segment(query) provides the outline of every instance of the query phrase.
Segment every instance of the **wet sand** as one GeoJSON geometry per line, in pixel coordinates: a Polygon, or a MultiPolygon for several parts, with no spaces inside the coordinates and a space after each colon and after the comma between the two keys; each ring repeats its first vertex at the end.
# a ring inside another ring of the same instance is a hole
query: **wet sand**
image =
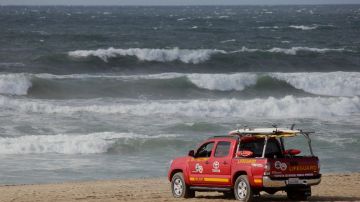
{"type": "MultiPolygon", "coordinates": [[[[154,179],[111,180],[103,181],[72,182],[53,184],[29,185],[12,185],[0,186],[0,202],[6,202],[55,201],[100,201],[104,202],[109,201],[191,201],[197,202],[218,201],[236,201],[233,199],[224,198],[221,193],[213,192],[196,192],[196,198],[190,199],[174,199],[171,194],[170,185],[166,178],[156,178],[154,179]]],[[[360,201],[360,173],[351,173],[349,174],[325,174],[320,185],[313,187],[311,201],[360,201]]],[[[279,192],[274,195],[262,194],[258,201],[287,201],[286,194],[279,192]]]]}

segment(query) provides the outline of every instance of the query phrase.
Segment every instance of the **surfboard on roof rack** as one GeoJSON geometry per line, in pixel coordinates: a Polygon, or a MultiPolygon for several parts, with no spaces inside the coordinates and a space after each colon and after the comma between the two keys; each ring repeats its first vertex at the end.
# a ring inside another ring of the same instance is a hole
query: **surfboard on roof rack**
{"type": "Polygon", "coordinates": [[[272,137],[270,136],[277,137],[290,137],[295,136],[302,133],[302,131],[300,130],[295,130],[283,128],[243,128],[245,129],[240,129],[234,130],[229,132],[229,135],[249,136],[254,136],[261,137],[265,136],[272,137]]]}

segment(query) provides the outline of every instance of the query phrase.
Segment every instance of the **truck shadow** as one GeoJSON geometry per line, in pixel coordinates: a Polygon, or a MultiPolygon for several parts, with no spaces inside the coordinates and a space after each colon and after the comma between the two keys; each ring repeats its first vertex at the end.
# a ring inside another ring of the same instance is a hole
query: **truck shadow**
{"type": "MultiPolygon", "coordinates": [[[[333,196],[314,196],[310,198],[309,201],[359,201],[360,199],[359,197],[333,196]]],[[[255,199],[254,201],[289,201],[286,196],[263,196],[255,199]]]]}
{"type": "MultiPolygon", "coordinates": [[[[312,196],[309,201],[360,201],[360,197],[356,197],[336,196],[312,196]]],[[[253,201],[259,202],[264,201],[289,201],[286,196],[278,195],[263,195],[260,197],[254,197],[253,201]]],[[[233,201],[236,199],[234,198],[227,198],[221,195],[211,196],[202,195],[200,196],[196,196],[196,199],[209,199],[225,201],[233,201]]]]}

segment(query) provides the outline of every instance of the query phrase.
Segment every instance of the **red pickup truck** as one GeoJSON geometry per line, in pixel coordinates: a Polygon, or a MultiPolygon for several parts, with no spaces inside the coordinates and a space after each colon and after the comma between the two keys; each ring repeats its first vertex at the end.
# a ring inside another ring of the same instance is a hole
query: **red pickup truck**
{"type": "Polygon", "coordinates": [[[309,137],[309,133],[298,130],[294,130],[275,128],[261,128],[257,129],[244,129],[232,131],[228,136],[215,136],[203,142],[196,151],[190,150],[187,156],[174,159],[171,164],[168,174],[168,178],[171,183],[172,195],[177,198],[186,198],[195,197],[195,191],[218,191],[223,193],[228,196],[233,195],[237,200],[244,201],[251,201],[255,195],[259,196],[261,190],[271,194],[281,190],[286,191],[289,199],[294,200],[307,200],[311,195],[311,186],[319,184],[321,179],[319,160],[312,152],[311,141],[309,137]],[[294,149],[285,149],[284,138],[290,138],[298,135],[302,135],[307,139],[310,150],[310,155],[306,156],[299,156],[300,150],[294,149]]]}

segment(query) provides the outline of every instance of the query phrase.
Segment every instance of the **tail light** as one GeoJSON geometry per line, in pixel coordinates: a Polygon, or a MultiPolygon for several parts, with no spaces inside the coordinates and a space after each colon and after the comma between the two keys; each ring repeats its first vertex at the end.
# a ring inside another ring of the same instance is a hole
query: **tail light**
{"type": "Polygon", "coordinates": [[[270,175],[271,164],[268,162],[267,162],[264,167],[264,175],[270,175]]]}

